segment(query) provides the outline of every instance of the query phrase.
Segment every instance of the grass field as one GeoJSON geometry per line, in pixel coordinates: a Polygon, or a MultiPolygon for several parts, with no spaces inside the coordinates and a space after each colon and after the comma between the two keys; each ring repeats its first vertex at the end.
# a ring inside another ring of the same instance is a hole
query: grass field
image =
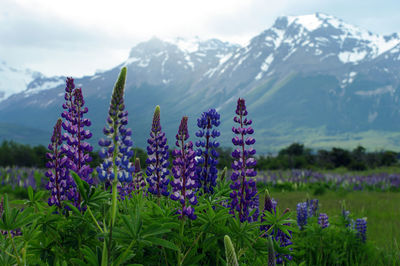
{"type": "Polygon", "coordinates": [[[341,202],[344,200],[346,204],[346,209],[350,211],[354,216],[360,218],[367,217],[367,236],[368,240],[373,242],[378,248],[390,252],[395,251],[400,252],[400,193],[390,192],[366,192],[362,191],[342,192],[327,192],[322,195],[314,196],[309,193],[300,191],[294,192],[276,192],[272,191],[271,196],[277,200],[280,209],[290,208],[294,214],[293,218],[295,219],[296,203],[304,201],[308,198],[317,198],[319,201],[319,211],[326,213],[331,217],[340,215],[341,211],[341,202]]]}

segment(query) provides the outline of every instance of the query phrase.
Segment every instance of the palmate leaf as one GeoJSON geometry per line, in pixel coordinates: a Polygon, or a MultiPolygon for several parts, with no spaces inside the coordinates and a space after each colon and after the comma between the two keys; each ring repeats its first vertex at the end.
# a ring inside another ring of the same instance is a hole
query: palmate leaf
{"type": "Polygon", "coordinates": [[[10,209],[8,200],[8,196],[6,193],[4,196],[3,209],[4,207],[2,218],[1,216],[0,223],[0,230],[9,231],[18,229],[33,221],[35,216],[32,212],[33,212],[33,208],[27,208],[22,211],[15,208],[10,209]]]}
{"type": "Polygon", "coordinates": [[[154,245],[161,246],[175,251],[179,251],[179,248],[173,243],[167,240],[155,237],[147,237],[146,240],[150,242],[154,245]]]}
{"type": "Polygon", "coordinates": [[[96,266],[101,265],[101,260],[102,256],[101,252],[102,252],[100,247],[97,246],[96,248],[96,252],[94,252],[91,248],[87,246],[83,246],[83,248],[81,248],[81,251],[84,256],[84,260],[79,259],[75,258],[72,258],[70,261],[82,266],[90,265],[92,266],[96,266]]]}

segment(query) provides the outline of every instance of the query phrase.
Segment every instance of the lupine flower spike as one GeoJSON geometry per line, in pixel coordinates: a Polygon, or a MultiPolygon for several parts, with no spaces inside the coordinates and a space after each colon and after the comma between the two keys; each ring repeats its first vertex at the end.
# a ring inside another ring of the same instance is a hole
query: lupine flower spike
{"type": "MultiPolygon", "coordinates": [[[[50,191],[51,195],[49,199],[48,198],[48,203],[50,206],[55,205],[59,208],[63,207],[62,206],[62,202],[68,199],[67,197],[68,193],[72,193],[69,189],[73,183],[72,177],[69,176],[67,169],[65,166],[67,159],[63,154],[63,151],[59,150],[62,143],[61,134],[62,120],[60,117],[54,127],[53,134],[51,138],[51,143],[47,146],[50,152],[46,154],[47,159],[49,160],[46,165],[49,170],[44,174],[49,178],[49,182],[47,183],[46,188],[50,191]]],[[[74,198],[74,194],[70,197],[74,198]]]]}
{"type": "Polygon", "coordinates": [[[102,148],[99,154],[103,161],[101,165],[97,168],[98,176],[101,181],[106,181],[106,186],[109,186],[117,176],[117,180],[122,183],[125,182],[129,183],[132,182],[132,175],[134,171],[134,167],[130,160],[134,153],[131,148],[133,144],[131,137],[132,132],[130,128],[127,128],[128,120],[128,112],[123,110],[125,109],[123,96],[126,76],[126,68],[122,68],[121,72],[114,87],[113,93],[109,110],[109,115],[107,119],[107,125],[104,127],[103,132],[107,137],[106,139],[100,139],[99,144],[102,148]]]}
{"type": "Polygon", "coordinates": [[[217,130],[211,128],[216,127],[220,124],[220,116],[215,109],[209,109],[208,111],[203,113],[199,119],[197,120],[197,124],[200,129],[195,135],[200,138],[205,138],[205,140],[196,141],[196,145],[199,149],[197,151],[197,156],[199,157],[197,161],[198,166],[197,168],[197,172],[199,179],[200,186],[201,186],[204,193],[213,193],[216,182],[218,172],[216,166],[218,163],[218,157],[219,155],[215,149],[219,146],[219,142],[213,139],[217,138],[221,133],[217,130]]]}
{"type": "Polygon", "coordinates": [[[329,224],[328,215],[325,213],[320,213],[318,220],[318,224],[322,227],[320,228],[325,228],[329,226],[329,224]]]}
{"type": "Polygon", "coordinates": [[[173,166],[172,171],[174,179],[171,183],[173,191],[170,197],[173,200],[179,200],[182,206],[182,209],[177,211],[182,219],[185,215],[194,221],[197,217],[194,213],[194,209],[191,205],[197,205],[197,199],[195,193],[197,186],[197,182],[195,154],[193,150],[193,143],[190,141],[186,143],[185,142],[189,137],[187,125],[188,118],[186,116],[182,118],[176,138],[176,145],[178,148],[174,150],[172,154],[175,158],[173,162],[173,166]]]}
{"type": "Polygon", "coordinates": [[[231,199],[231,213],[238,212],[240,222],[257,220],[259,214],[258,207],[258,198],[256,184],[255,180],[253,178],[257,174],[254,168],[256,164],[256,160],[251,156],[255,156],[256,150],[251,145],[255,144],[255,139],[249,135],[253,134],[254,132],[253,128],[251,127],[252,121],[247,119],[246,117],[248,113],[245,104],[245,99],[239,98],[237,103],[236,116],[234,118],[234,122],[238,124],[238,127],[233,127],[232,130],[236,135],[232,140],[233,144],[238,147],[231,153],[234,160],[232,167],[233,171],[231,178],[234,183],[231,186],[232,191],[230,195],[231,199]],[[249,217],[250,212],[255,209],[253,217],[249,217]],[[246,149],[246,145],[251,147],[246,149]],[[251,179],[247,179],[248,176],[251,179]]]}
{"type": "Polygon", "coordinates": [[[91,138],[92,134],[89,130],[85,130],[84,127],[88,127],[92,124],[89,119],[83,117],[88,111],[88,107],[84,107],[85,101],[84,101],[81,88],[75,88],[74,82],[72,78],[67,78],[67,85],[65,95],[66,103],[62,105],[65,110],[61,115],[64,119],[62,126],[67,132],[61,138],[68,143],[62,146],[63,151],[69,159],[70,169],[74,171],[84,180],[90,184],[93,184],[93,179],[89,176],[93,170],[91,168],[88,164],[92,159],[89,154],[93,149],[91,145],[84,141],[91,138]]]}
{"type": "Polygon", "coordinates": [[[365,218],[361,218],[357,219],[355,224],[355,228],[357,232],[357,236],[364,244],[366,241],[366,237],[367,223],[367,219],[365,218]]]}
{"type": "Polygon", "coordinates": [[[103,147],[99,154],[103,161],[103,163],[97,168],[98,176],[101,181],[106,181],[106,186],[112,184],[112,205],[110,210],[111,216],[110,224],[112,227],[116,219],[117,207],[117,190],[118,182],[132,182],[132,174],[134,171],[134,167],[130,160],[133,155],[131,148],[133,144],[131,137],[132,131],[126,127],[128,123],[128,112],[124,111],[125,107],[124,102],[124,90],[125,86],[127,69],[123,67],[114,87],[108,114],[107,121],[107,126],[104,127],[103,132],[107,137],[106,139],[101,139],[98,144],[103,147]]]}
{"type": "Polygon", "coordinates": [[[140,160],[141,159],[137,158],[135,160],[135,167],[133,181],[132,180],[133,191],[137,192],[141,190],[143,190],[146,185],[145,179],[143,178],[143,174],[141,169],[140,160]]]}
{"type": "Polygon", "coordinates": [[[160,114],[160,107],[156,106],[153,118],[152,126],[148,143],[149,144],[147,148],[148,158],[146,162],[148,165],[146,173],[148,177],[147,176],[147,181],[149,185],[148,191],[153,194],[159,197],[162,195],[167,196],[169,195],[168,188],[169,181],[168,176],[169,172],[168,168],[169,164],[168,160],[169,154],[168,150],[167,139],[164,132],[161,131],[160,114]]]}
{"type": "MultiPolygon", "coordinates": [[[[88,183],[93,185],[93,180],[91,177],[92,169],[88,164],[92,159],[89,154],[93,149],[89,143],[85,141],[91,138],[92,134],[89,130],[85,130],[84,127],[88,127],[92,124],[89,119],[83,117],[88,111],[88,107],[84,107],[85,101],[84,101],[81,88],[75,88],[74,81],[72,78],[67,78],[65,92],[65,98],[66,102],[63,105],[64,112],[60,115],[65,119],[62,124],[63,129],[67,132],[62,135],[62,140],[67,143],[61,146],[61,149],[68,159],[65,165],[69,170],[72,170],[77,173],[79,177],[88,183]]],[[[69,190],[69,199],[74,201],[75,205],[80,208],[81,197],[77,191],[76,186],[72,178],[68,178],[72,183],[67,185],[71,187],[69,190]]]]}
{"type": "Polygon", "coordinates": [[[303,229],[304,227],[307,223],[308,213],[308,209],[307,202],[302,202],[297,204],[297,222],[300,229],[303,229]]]}
{"type": "Polygon", "coordinates": [[[239,265],[234,247],[232,242],[229,236],[225,234],[224,238],[225,254],[226,256],[227,266],[239,266],[239,265]]]}

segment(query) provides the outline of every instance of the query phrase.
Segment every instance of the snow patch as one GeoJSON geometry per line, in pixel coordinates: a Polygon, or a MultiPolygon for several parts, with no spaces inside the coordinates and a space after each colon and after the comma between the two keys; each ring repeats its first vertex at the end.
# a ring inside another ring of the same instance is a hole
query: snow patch
{"type": "Polygon", "coordinates": [[[355,50],[351,51],[348,51],[339,53],[338,57],[341,62],[346,64],[347,63],[351,63],[355,64],[362,60],[366,57],[367,53],[366,51],[360,51],[355,50]]]}
{"type": "MultiPolygon", "coordinates": [[[[28,97],[35,94],[39,93],[39,92],[51,89],[61,85],[64,84],[65,81],[63,79],[60,79],[56,80],[46,81],[39,85],[33,87],[25,91],[24,92],[24,97],[28,97]]],[[[81,87],[83,85],[81,84],[77,84],[77,87],[81,87]]]]}
{"type": "Polygon", "coordinates": [[[232,54],[233,53],[230,53],[220,58],[219,63],[219,65],[221,65],[225,63],[225,62],[231,58],[232,54]]]}
{"type": "Polygon", "coordinates": [[[141,61],[141,58],[133,57],[129,57],[131,58],[128,58],[125,62],[123,66],[126,66],[136,62],[141,61]]]}
{"type": "Polygon", "coordinates": [[[264,73],[268,71],[270,64],[273,62],[274,58],[273,54],[270,54],[264,61],[261,66],[260,69],[261,71],[256,75],[255,79],[257,80],[261,79],[264,73]]]}
{"type": "Polygon", "coordinates": [[[321,26],[323,22],[318,18],[316,14],[310,14],[312,15],[294,16],[288,16],[289,25],[293,23],[299,24],[300,25],[307,29],[309,31],[313,31],[317,29],[321,26]]]}
{"type": "Polygon", "coordinates": [[[99,78],[100,76],[101,75],[96,75],[92,77],[91,76],[90,80],[94,80],[99,78]]]}

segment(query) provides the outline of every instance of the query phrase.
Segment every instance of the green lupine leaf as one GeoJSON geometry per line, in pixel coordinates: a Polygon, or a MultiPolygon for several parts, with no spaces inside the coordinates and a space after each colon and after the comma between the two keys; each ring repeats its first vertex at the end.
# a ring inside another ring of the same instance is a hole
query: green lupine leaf
{"type": "Polygon", "coordinates": [[[179,251],[179,248],[173,243],[167,240],[159,238],[153,237],[149,237],[146,239],[152,243],[152,244],[160,246],[177,251],[179,251]]]}

